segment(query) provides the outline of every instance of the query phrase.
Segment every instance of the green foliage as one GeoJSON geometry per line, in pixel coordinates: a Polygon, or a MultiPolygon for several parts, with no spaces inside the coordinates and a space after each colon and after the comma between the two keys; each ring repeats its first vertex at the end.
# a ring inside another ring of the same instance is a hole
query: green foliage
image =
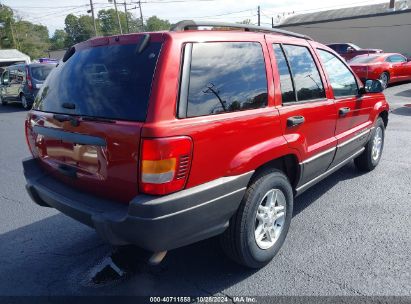
{"type": "Polygon", "coordinates": [[[156,31],[169,30],[171,25],[169,21],[161,19],[156,16],[152,16],[146,20],[145,30],[148,31],[156,31]]]}
{"type": "Polygon", "coordinates": [[[46,26],[34,24],[30,22],[26,21],[19,21],[14,24],[15,30],[15,37],[17,44],[17,48],[22,52],[28,55],[32,58],[38,58],[47,56],[47,51],[50,46],[48,30],[46,26]]]}
{"type": "MultiPolygon", "coordinates": [[[[12,10],[8,7],[0,4],[0,48],[15,48],[29,55],[32,59],[47,56],[47,50],[55,50],[64,49],[82,41],[89,39],[95,35],[93,20],[90,15],[75,16],[74,14],[68,14],[65,19],[65,29],[56,30],[51,38],[49,38],[47,27],[22,20],[16,20],[12,10]]],[[[118,11],[123,33],[131,32],[150,31],[157,31],[168,30],[171,26],[168,20],[161,19],[156,16],[152,16],[145,20],[145,24],[142,25],[141,19],[133,17],[131,12],[118,11]]],[[[101,36],[116,35],[120,33],[115,9],[107,9],[98,11],[96,18],[97,33],[101,36]]]]}
{"type": "MultiPolygon", "coordinates": [[[[116,9],[110,9],[106,10],[100,10],[98,13],[98,17],[101,29],[101,34],[105,36],[118,34],[121,32],[120,31],[117,19],[117,14],[115,10],[116,9]]],[[[119,11],[119,17],[123,33],[127,32],[126,20],[126,16],[124,12],[119,11]]]]}
{"type": "Polygon", "coordinates": [[[0,9],[0,47],[3,48],[14,48],[16,47],[14,39],[13,40],[14,32],[13,33],[12,30],[14,22],[12,10],[6,6],[2,6],[0,9]]]}
{"type": "Polygon", "coordinates": [[[51,43],[50,50],[57,50],[64,49],[66,46],[67,32],[66,34],[65,30],[56,30],[53,35],[53,36],[50,40],[51,43]]]}
{"type": "Polygon", "coordinates": [[[65,39],[65,46],[68,47],[72,45],[88,39],[94,36],[94,31],[93,20],[91,16],[85,15],[78,17],[72,14],[68,14],[65,19],[65,31],[67,35],[65,39]]]}
{"type": "Polygon", "coordinates": [[[46,51],[50,45],[47,26],[45,26],[34,24],[30,22],[22,20],[16,21],[14,17],[13,12],[9,7],[2,5],[0,8],[0,48],[15,48],[28,55],[32,58],[36,58],[46,56],[46,51]]]}

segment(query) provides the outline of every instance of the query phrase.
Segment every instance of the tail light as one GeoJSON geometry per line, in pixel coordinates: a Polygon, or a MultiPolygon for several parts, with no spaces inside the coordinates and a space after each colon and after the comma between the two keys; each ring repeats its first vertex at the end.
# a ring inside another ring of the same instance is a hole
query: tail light
{"type": "Polygon", "coordinates": [[[26,67],[26,78],[28,87],[30,91],[34,88],[33,87],[31,77],[29,73],[29,69],[27,65],[26,67]]]}
{"type": "Polygon", "coordinates": [[[192,151],[193,147],[192,140],[188,137],[174,137],[154,139],[142,139],[140,163],[140,192],[156,195],[162,195],[167,194],[181,190],[185,187],[191,165],[192,151]]]}

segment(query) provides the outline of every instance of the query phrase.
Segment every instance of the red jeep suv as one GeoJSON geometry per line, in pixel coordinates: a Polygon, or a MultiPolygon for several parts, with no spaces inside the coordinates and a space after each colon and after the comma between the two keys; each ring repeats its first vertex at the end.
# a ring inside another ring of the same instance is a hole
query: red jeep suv
{"type": "Polygon", "coordinates": [[[165,251],[218,235],[227,254],[241,264],[255,268],[262,267],[272,259],[283,244],[292,218],[294,197],[354,159],[358,169],[369,171],[376,167],[381,157],[389,107],[383,95],[380,80],[368,80],[364,86],[342,59],[331,49],[302,35],[276,29],[236,24],[182,21],[168,32],[142,33],[96,38],[74,45],[49,76],[38,95],[25,123],[27,142],[33,157],[23,161],[28,193],[38,205],[52,207],[95,229],[102,238],[113,245],[133,244],[153,252],[153,257],[164,257],[165,251]]]}

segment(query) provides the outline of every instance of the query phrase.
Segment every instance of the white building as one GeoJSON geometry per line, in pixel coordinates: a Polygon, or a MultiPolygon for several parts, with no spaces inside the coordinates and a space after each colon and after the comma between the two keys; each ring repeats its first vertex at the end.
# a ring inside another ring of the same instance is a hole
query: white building
{"type": "Polygon", "coordinates": [[[27,55],[21,52],[16,49],[0,49],[0,68],[3,67],[11,65],[15,63],[20,63],[24,62],[26,63],[30,63],[30,57],[27,55]]]}
{"type": "Polygon", "coordinates": [[[310,36],[315,40],[324,44],[331,43],[339,43],[350,42],[364,48],[373,48],[382,49],[386,52],[398,52],[411,57],[411,0],[403,0],[394,2],[394,7],[390,8],[389,0],[385,3],[332,10],[290,16],[278,25],[276,27],[286,30],[292,31],[310,36]]]}

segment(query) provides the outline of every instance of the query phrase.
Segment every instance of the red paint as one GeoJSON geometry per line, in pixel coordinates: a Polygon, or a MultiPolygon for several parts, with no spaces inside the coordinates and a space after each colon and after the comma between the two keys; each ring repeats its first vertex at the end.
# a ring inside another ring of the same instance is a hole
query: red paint
{"type": "MultiPolygon", "coordinates": [[[[26,124],[29,146],[35,156],[39,157],[44,167],[52,173],[56,178],[77,188],[110,199],[126,202],[138,194],[140,154],[146,155],[146,151],[140,151],[140,141],[147,139],[158,139],[185,136],[192,140],[192,157],[189,175],[184,182],[186,189],[224,176],[237,175],[254,170],[267,162],[285,155],[293,155],[300,162],[337,145],[339,141],[347,139],[373,123],[381,111],[388,111],[388,106],[382,94],[370,94],[344,100],[335,100],[315,49],[318,45],[328,50],[325,46],[304,40],[285,36],[237,31],[188,31],[151,34],[153,40],[160,40],[164,42],[154,77],[146,121],[144,123],[117,121],[113,123],[85,121],[80,121],[80,125],[76,127],[71,126],[70,122],[58,122],[53,118],[53,114],[34,111],[29,112],[26,124]],[[205,42],[208,41],[245,41],[258,42],[262,45],[268,82],[268,104],[266,108],[214,115],[181,119],[176,118],[182,50],[186,42],[205,42]],[[282,106],[279,79],[271,43],[288,43],[307,46],[311,51],[319,69],[326,93],[326,99],[319,101],[313,101],[287,106],[282,106]],[[106,140],[107,147],[89,147],[94,158],[80,151],[75,157],[73,145],[38,136],[33,130],[34,125],[60,129],[70,132],[96,136],[106,140]],[[79,178],[73,179],[63,176],[55,170],[60,163],[70,163],[75,161],[80,169],[79,178]],[[307,121],[301,126],[290,129],[286,127],[287,118],[296,115],[304,115],[307,121]],[[342,119],[338,117],[338,107],[349,107],[353,110],[350,115],[342,119]],[[54,156],[50,158],[50,147],[54,147],[51,152],[54,156]]],[[[141,34],[122,35],[117,42],[114,37],[94,39],[80,44],[80,48],[109,43],[134,43],[141,38],[141,34]]],[[[160,147],[158,153],[164,150],[160,147]]]]}
{"type": "MultiPolygon", "coordinates": [[[[392,55],[402,55],[397,53],[385,53],[377,57],[373,62],[360,64],[356,63],[350,63],[350,65],[353,70],[362,80],[369,79],[379,79],[383,72],[387,72],[389,75],[389,83],[393,83],[398,82],[411,80],[411,63],[410,61],[395,63],[386,62],[386,58],[392,55]]],[[[366,55],[362,55],[365,57],[366,55]]]]}

